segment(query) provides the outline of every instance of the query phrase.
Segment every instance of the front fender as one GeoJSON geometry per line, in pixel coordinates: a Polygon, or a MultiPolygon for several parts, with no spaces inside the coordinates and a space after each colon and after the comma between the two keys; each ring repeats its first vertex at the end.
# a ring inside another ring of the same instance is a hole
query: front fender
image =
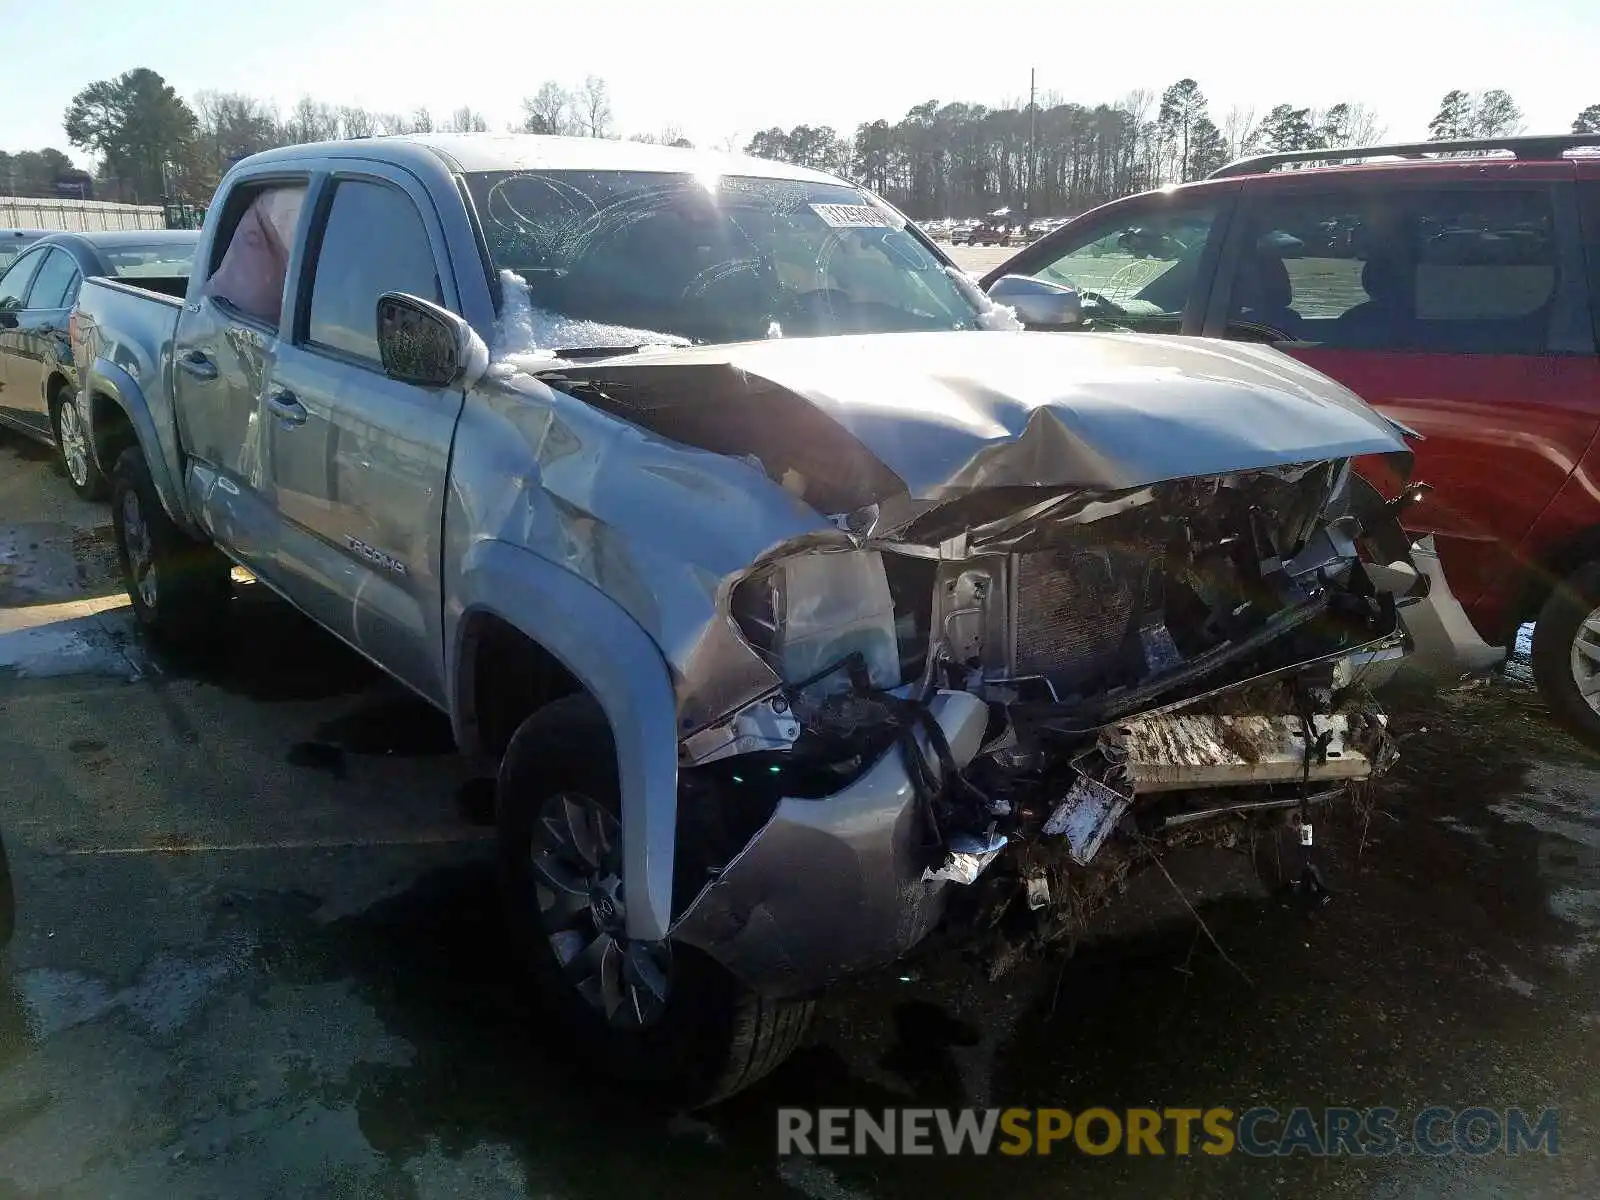
{"type": "Polygon", "coordinates": [[[460,725],[470,706],[461,692],[464,636],[475,613],[490,613],[511,624],[557,658],[601,704],[614,734],[621,794],[627,929],[630,938],[664,939],[670,921],[677,800],[677,751],[676,700],[670,671],[658,645],[620,605],[580,577],[531,552],[499,540],[474,541],[461,562],[447,618],[448,674],[456,690],[452,710],[460,743],[469,744],[460,725]]]}
{"type": "Polygon", "coordinates": [[[83,379],[82,390],[91,400],[86,416],[95,459],[103,473],[109,475],[114,464],[106,461],[102,453],[106,432],[94,419],[93,397],[102,396],[114,403],[127,418],[145,458],[151,479],[167,513],[178,525],[194,536],[201,534],[189,511],[184,492],[175,474],[177,447],[161,434],[147,400],[137,381],[125,370],[105,358],[97,358],[83,379]]]}

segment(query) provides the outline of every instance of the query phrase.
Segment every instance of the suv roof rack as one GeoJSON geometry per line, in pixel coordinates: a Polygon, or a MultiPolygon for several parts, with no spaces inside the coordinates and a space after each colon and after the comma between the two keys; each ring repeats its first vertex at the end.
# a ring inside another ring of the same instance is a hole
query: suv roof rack
{"type": "Polygon", "coordinates": [[[1600,146],[1600,133],[1530,136],[1438,141],[1266,153],[1237,159],[1211,172],[1206,178],[1214,179],[1265,172],[1277,166],[1292,163],[1312,163],[1389,156],[1418,159],[1428,155],[1455,154],[1497,150],[1508,151],[1518,160],[1551,161],[1560,159],[1566,151],[1584,146],[1600,146]]]}

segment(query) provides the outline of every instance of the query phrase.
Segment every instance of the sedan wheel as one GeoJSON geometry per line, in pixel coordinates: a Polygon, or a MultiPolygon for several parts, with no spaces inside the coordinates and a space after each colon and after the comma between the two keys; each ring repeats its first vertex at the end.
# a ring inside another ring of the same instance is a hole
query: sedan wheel
{"type": "Polygon", "coordinates": [[[60,394],[54,406],[55,439],[62,467],[76,493],[85,499],[96,500],[105,496],[106,481],[94,459],[87,425],[75,400],[70,395],[60,394]]]}

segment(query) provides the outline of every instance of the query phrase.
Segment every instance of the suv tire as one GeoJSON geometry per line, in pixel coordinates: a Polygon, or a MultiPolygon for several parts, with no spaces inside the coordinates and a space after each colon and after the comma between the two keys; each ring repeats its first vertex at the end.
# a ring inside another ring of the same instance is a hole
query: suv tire
{"type": "MultiPolygon", "coordinates": [[[[602,822],[615,833],[614,845],[602,838],[607,866],[596,867],[594,888],[602,890],[620,874],[620,793],[613,737],[604,712],[588,694],[576,694],[546,704],[521,723],[502,760],[497,781],[497,824],[500,885],[513,955],[527,971],[556,1023],[584,1060],[606,1074],[698,1108],[742,1090],[776,1067],[800,1044],[814,1011],[814,1000],[771,1000],[757,995],[693,947],[630,944],[617,923],[606,933],[593,902],[579,900],[577,890],[566,892],[575,907],[565,920],[559,914],[562,895],[549,885],[550,857],[541,853],[553,805],[569,804],[602,822]],[[631,1022],[623,1000],[620,1024],[596,998],[603,972],[577,983],[578,959],[605,941],[597,960],[614,953],[610,984],[625,983],[636,955],[652,955],[668,964],[664,1001],[648,1021],[631,1022]]],[[[618,907],[627,900],[617,887],[618,907]]]]}
{"type": "Polygon", "coordinates": [[[174,650],[207,650],[216,643],[229,613],[232,592],[229,561],[212,544],[191,538],[170,519],[155,489],[142,450],[132,446],[121,453],[112,472],[112,516],[118,555],[126,587],[139,625],[160,643],[174,650]]]}
{"type": "MultiPolygon", "coordinates": [[[[1555,720],[1592,748],[1600,750],[1600,711],[1589,703],[1580,680],[1593,676],[1593,686],[1600,686],[1600,561],[1587,563],[1556,585],[1539,613],[1533,634],[1531,658],[1535,680],[1555,720]],[[1583,646],[1593,647],[1587,654],[1583,646]]],[[[1600,697],[1599,691],[1590,694],[1600,697]]]]}

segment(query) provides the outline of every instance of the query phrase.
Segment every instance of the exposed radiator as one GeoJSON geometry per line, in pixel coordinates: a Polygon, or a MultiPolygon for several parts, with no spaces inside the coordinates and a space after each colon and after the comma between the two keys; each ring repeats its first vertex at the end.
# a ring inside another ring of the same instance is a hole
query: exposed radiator
{"type": "Polygon", "coordinates": [[[1117,548],[1090,547],[1059,549],[1016,557],[1015,608],[1015,670],[1018,675],[1046,675],[1063,694],[1078,684],[1097,678],[1113,665],[1130,627],[1148,559],[1117,548]]]}

